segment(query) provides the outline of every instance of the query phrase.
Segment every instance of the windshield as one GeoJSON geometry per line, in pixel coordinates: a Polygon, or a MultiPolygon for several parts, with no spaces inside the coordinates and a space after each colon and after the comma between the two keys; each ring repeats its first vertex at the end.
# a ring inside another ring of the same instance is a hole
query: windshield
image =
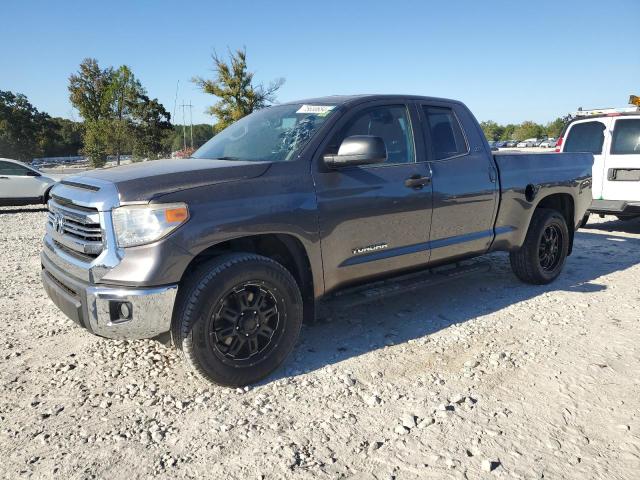
{"type": "Polygon", "coordinates": [[[286,104],[286,105],[272,106],[255,112],[234,123],[213,137],[193,154],[193,158],[279,162],[293,160],[296,154],[311,138],[332,113],[337,105],[286,104]]]}

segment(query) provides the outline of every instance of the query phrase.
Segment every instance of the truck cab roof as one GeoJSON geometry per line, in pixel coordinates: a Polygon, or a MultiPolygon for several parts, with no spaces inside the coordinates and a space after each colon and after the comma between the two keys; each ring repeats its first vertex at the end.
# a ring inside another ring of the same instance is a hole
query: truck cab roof
{"type": "Polygon", "coordinates": [[[288,104],[323,104],[352,106],[361,103],[380,100],[402,101],[413,100],[419,101],[444,102],[454,104],[463,104],[460,101],[451,99],[425,96],[401,94],[355,94],[353,95],[334,95],[311,98],[296,100],[282,103],[283,105],[288,104]]]}

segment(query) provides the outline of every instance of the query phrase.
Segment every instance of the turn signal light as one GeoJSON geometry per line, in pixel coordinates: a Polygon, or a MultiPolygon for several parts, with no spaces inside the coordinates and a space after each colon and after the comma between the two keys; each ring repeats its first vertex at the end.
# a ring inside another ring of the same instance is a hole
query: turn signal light
{"type": "Polygon", "coordinates": [[[173,208],[165,210],[165,218],[168,223],[182,223],[188,219],[188,211],[186,207],[176,207],[178,208],[173,208]]]}

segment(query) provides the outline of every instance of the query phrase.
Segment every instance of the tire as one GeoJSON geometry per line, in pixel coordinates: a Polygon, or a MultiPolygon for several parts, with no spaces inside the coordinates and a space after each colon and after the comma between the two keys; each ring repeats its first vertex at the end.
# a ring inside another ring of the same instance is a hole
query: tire
{"type": "Polygon", "coordinates": [[[558,211],[546,209],[537,209],[534,213],[523,245],[519,250],[510,253],[510,262],[514,273],[522,282],[539,285],[547,284],[555,280],[562,270],[569,250],[569,231],[564,217],[558,211]]]}
{"type": "Polygon", "coordinates": [[[292,275],[280,264],[263,256],[241,253],[221,256],[198,267],[181,287],[174,315],[172,330],[172,340],[194,372],[204,379],[223,386],[234,387],[243,386],[257,382],[276,370],[290,353],[297,342],[303,319],[303,301],[298,285],[292,275]]]}

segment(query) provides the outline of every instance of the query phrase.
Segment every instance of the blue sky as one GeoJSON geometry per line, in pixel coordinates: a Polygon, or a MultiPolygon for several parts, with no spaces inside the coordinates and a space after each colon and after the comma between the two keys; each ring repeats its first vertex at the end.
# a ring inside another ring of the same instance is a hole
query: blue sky
{"type": "MultiPolygon", "coordinates": [[[[256,72],[256,79],[266,83],[281,76],[287,79],[277,98],[281,101],[331,94],[372,93],[405,93],[456,98],[465,102],[480,120],[492,119],[499,122],[548,121],[580,107],[625,106],[629,94],[640,94],[640,0],[580,1],[404,1],[274,1],[270,2],[210,1],[175,2],[163,1],[58,1],[2,0],[0,30],[0,89],[25,93],[36,107],[55,116],[78,118],[68,101],[67,80],[84,57],[96,57],[102,66],[128,64],[149,92],[173,112],[177,81],[181,82],[178,99],[193,103],[193,122],[214,122],[204,111],[215,99],[200,92],[190,80],[194,75],[211,76],[211,52],[246,46],[250,68],[256,72]]],[[[182,123],[179,111],[175,123],[182,123]]]]}

